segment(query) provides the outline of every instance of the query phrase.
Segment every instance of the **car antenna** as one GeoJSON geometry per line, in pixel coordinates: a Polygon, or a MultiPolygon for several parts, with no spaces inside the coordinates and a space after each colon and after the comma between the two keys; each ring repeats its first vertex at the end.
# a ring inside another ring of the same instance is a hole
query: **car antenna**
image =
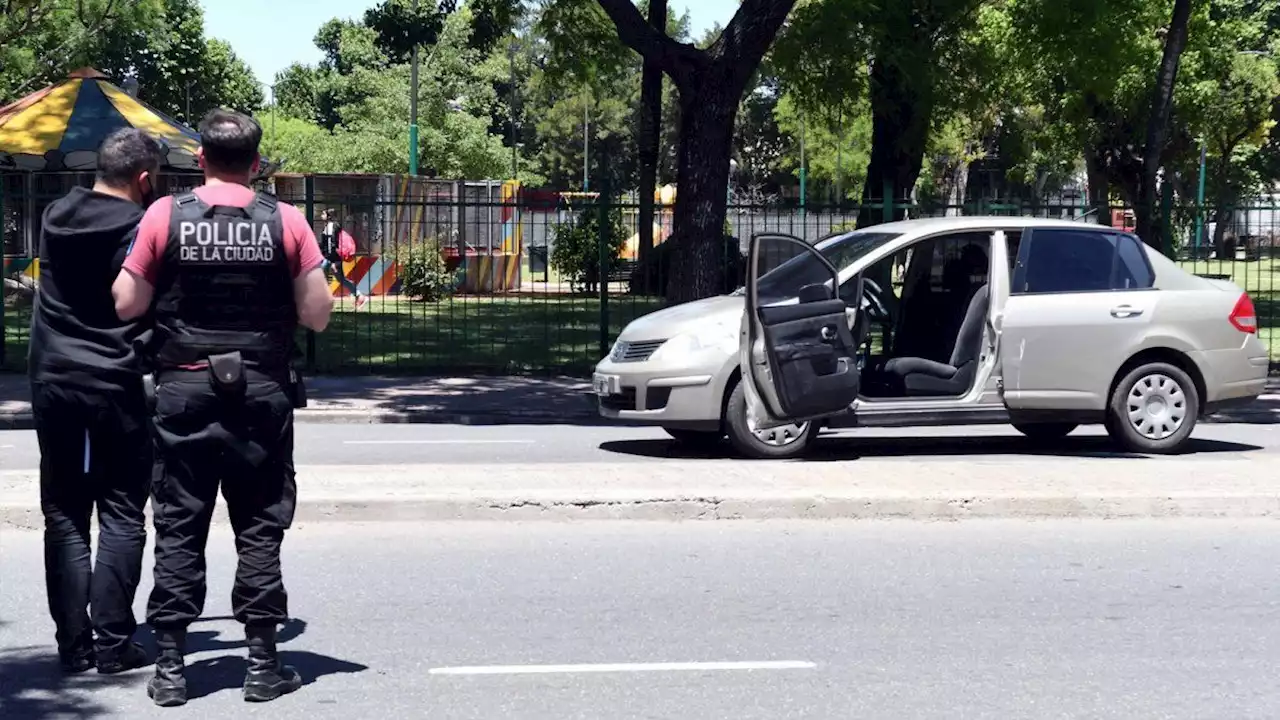
{"type": "Polygon", "coordinates": [[[1076,217],[1072,218],[1075,221],[1080,222],[1084,221],[1092,215],[1096,214],[1100,210],[1096,207],[1076,217]]]}

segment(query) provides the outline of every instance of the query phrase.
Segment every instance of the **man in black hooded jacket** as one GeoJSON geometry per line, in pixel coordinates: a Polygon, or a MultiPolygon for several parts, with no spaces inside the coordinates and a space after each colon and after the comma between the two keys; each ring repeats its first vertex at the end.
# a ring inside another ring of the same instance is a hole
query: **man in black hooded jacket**
{"type": "Polygon", "coordinates": [[[143,648],[132,641],[136,626],[132,605],[139,582],[145,541],[144,510],[151,479],[151,443],[139,356],[148,331],[141,323],[119,321],[110,292],[146,206],[155,196],[154,183],[163,157],[158,142],[138,130],[127,128],[108,135],[99,151],[96,180],[92,189],[77,187],[47,208],[42,219],[39,287],[32,320],[29,365],[35,425],[41,450],[41,501],[45,524],[45,568],[49,610],[54,621],[60,663],[66,672],[83,672],[96,666],[100,674],[120,672],[148,664],[143,648]],[[90,519],[96,506],[100,522],[96,567],[91,567],[90,519]]]}

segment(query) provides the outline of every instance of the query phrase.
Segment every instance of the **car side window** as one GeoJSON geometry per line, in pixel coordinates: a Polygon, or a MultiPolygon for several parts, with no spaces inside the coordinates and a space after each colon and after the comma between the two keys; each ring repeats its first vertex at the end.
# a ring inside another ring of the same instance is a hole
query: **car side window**
{"type": "Polygon", "coordinates": [[[1142,289],[1151,288],[1154,283],[1154,276],[1144,249],[1139,239],[1131,235],[1118,236],[1117,255],[1113,289],[1142,289]]]}
{"type": "Polygon", "coordinates": [[[1116,290],[1148,288],[1152,285],[1151,271],[1141,247],[1135,246],[1132,236],[1103,231],[1049,228],[1035,230],[1021,242],[1026,248],[1021,255],[1013,289],[1017,293],[1043,293],[1098,292],[1116,290]]]}

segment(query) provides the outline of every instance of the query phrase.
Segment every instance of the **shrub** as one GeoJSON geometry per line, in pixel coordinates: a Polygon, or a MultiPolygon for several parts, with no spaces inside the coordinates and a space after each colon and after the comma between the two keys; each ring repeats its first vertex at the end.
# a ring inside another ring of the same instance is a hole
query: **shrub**
{"type": "Polygon", "coordinates": [[[452,296],[458,284],[456,273],[449,270],[441,251],[441,246],[437,240],[432,239],[422,242],[413,244],[406,250],[398,254],[395,259],[401,284],[402,293],[415,300],[426,302],[437,302],[452,296]]]}
{"type": "MultiPolygon", "coordinates": [[[[582,211],[574,222],[554,225],[554,244],[549,263],[578,292],[595,292],[598,288],[601,276],[599,219],[600,211],[598,207],[588,207],[582,211]]],[[[609,225],[605,239],[605,265],[603,274],[606,278],[622,266],[621,254],[626,241],[626,230],[622,222],[620,209],[614,207],[607,212],[609,225]]]]}

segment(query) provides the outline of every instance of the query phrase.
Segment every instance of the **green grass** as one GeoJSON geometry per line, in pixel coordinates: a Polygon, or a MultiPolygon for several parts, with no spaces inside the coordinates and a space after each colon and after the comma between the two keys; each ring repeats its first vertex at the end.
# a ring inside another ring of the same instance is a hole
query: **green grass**
{"type": "Polygon", "coordinates": [[[4,305],[0,309],[3,313],[3,346],[4,350],[3,357],[0,361],[0,370],[20,371],[25,369],[30,321],[30,306],[21,307],[4,305]]]}
{"type": "MultiPolygon", "coordinates": [[[[599,298],[542,293],[500,297],[456,297],[440,303],[418,303],[392,297],[376,297],[357,312],[347,300],[337,308],[328,331],[315,336],[315,364],[317,371],[329,373],[379,372],[410,373],[484,372],[489,373],[587,372],[600,358],[601,302],[599,298]]],[[[661,299],[615,295],[609,297],[607,318],[608,340],[613,341],[627,323],[662,306],[661,299]]]]}
{"type": "Polygon", "coordinates": [[[1258,317],[1260,339],[1268,345],[1273,363],[1280,362],[1280,259],[1268,258],[1255,261],[1235,260],[1194,260],[1182,261],[1178,264],[1189,272],[1201,275],[1225,276],[1249,293],[1254,304],[1258,317]]]}

